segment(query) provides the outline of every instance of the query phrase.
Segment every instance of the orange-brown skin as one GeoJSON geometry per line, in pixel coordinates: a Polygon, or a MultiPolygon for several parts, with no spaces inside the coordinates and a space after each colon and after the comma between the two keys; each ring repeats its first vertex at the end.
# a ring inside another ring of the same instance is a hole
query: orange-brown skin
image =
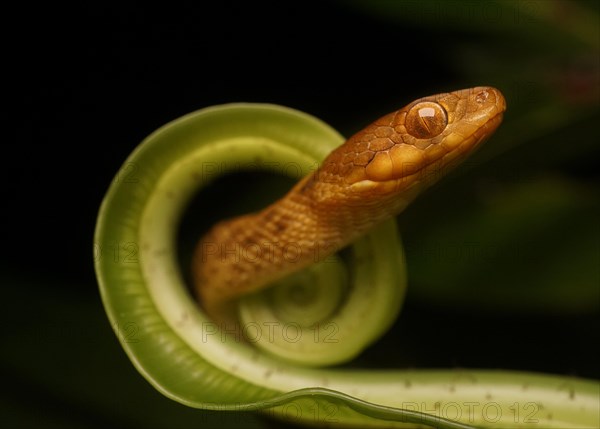
{"type": "Polygon", "coordinates": [[[379,119],[354,135],[329,155],[318,170],[303,179],[283,198],[259,212],[218,223],[197,245],[193,261],[194,282],[202,307],[217,319],[229,302],[242,295],[261,289],[273,281],[325,258],[353,241],[380,222],[401,212],[418,194],[441,178],[453,167],[462,161],[493,133],[500,123],[506,106],[504,98],[498,90],[488,87],[478,87],[422,98],[379,119]]]}

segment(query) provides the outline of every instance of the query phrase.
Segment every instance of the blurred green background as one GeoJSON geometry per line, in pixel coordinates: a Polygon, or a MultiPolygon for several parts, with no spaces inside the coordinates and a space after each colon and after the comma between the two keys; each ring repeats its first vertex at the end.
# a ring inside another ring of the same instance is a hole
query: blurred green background
{"type": "Polygon", "coordinates": [[[349,136],[379,116],[424,95],[478,85],[494,85],[504,92],[509,107],[502,126],[494,137],[462,167],[423,196],[398,218],[406,248],[410,282],[404,311],[390,332],[350,366],[381,368],[503,368],[600,378],[594,345],[600,338],[600,189],[599,185],[600,11],[597,1],[554,0],[466,1],[341,1],[205,3],[185,8],[168,4],[146,7],[95,5],[62,8],[55,5],[13,11],[9,17],[19,30],[6,30],[7,139],[3,141],[2,250],[0,282],[3,291],[0,420],[1,427],[101,427],[126,428],[279,427],[278,423],[255,414],[230,414],[192,410],[162,397],[134,369],[123,352],[102,308],[93,272],[92,242],[95,219],[103,194],[124,159],[146,135],[173,118],[202,107],[232,101],[272,102],[308,111],[349,136]]]}

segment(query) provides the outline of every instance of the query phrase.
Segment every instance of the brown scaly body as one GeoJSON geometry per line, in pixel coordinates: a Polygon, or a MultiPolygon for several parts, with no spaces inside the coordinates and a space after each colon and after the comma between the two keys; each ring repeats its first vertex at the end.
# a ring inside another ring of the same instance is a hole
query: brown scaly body
{"type": "Polygon", "coordinates": [[[487,86],[422,98],[379,119],[353,136],[329,155],[318,170],[302,180],[284,197],[260,212],[221,222],[199,241],[193,260],[194,281],[201,303],[207,312],[216,317],[224,304],[239,296],[259,289],[288,274],[325,258],[353,241],[383,220],[399,213],[424,189],[433,184],[476,149],[500,124],[505,107],[504,98],[498,90],[487,86]]]}

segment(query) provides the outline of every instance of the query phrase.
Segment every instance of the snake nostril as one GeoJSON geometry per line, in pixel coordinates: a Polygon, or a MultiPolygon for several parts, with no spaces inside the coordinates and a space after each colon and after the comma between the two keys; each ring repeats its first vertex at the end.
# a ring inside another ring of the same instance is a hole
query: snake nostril
{"type": "Polygon", "coordinates": [[[489,92],[487,90],[483,90],[485,91],[482,91],[476,95],[475,99],[477,103],[482,104],[487,100],[489,96],[489,92]]]}

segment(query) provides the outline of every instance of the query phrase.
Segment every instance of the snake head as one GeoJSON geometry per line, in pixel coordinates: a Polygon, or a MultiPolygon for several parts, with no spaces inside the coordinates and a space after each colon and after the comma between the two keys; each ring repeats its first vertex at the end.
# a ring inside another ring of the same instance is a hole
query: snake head
{"type": "Polygon", "coordinates": [[[322,169],[322,179],[328,182],[342,184],[347,187],[349,195],[363,199],[373,196],[378,199],[385,195],[401,195],[407,203],[423,189],[434,183],[470,154],[493,133],[500,123],[506,107],[505,99],[499,90],[491,87],[477,87],[468,89],[434,95],[416,100],[399,110],[382,117],[352,137],[325,160],[322,169]]]}

